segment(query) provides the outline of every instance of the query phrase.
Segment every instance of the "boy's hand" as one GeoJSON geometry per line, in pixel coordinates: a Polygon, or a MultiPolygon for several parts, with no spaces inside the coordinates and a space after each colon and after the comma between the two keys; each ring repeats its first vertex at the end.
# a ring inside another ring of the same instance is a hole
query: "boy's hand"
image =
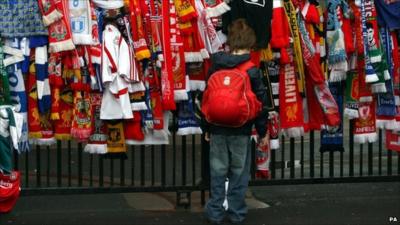
{"type": "Polygon", "coordinates": [[[264,146],[268,144],[269,139],[268,134],[266,135],[261,139],[260,138],[259,144],[260,146],[264,146]]]}
{"type": "Polygon", "coordinates": [[[205,139],[208,143],[210,141],[210,137],[208,132],[206,132],[205,135],[205,139]]]}

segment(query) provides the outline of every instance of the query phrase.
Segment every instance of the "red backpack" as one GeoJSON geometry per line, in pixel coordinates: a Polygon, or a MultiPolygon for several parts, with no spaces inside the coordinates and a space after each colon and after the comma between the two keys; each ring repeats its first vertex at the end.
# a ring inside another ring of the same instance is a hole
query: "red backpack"
{"type": "Polygon", "coordinates": [[[250,120],[254,119],[261,110],[262,105],[258,100],[251,87],[250,76],[247,74],[247,70],[255,66],[250,60],[236,67],[228,69],[219,70],[213,73],[208,80],[206,89],[203,95],[201,111],[205,116],[205,118],[209,123],[221,126],[230,127],[240,127],[250,120]]]}

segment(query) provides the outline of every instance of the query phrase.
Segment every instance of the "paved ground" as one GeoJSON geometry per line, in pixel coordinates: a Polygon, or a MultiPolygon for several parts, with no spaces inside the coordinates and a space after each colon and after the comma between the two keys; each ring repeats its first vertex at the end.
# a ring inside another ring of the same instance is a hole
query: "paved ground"
{"type": "MultiPolygon", "coordinates": [[[[325,224],[334,225],[338,224],[355,225],[368,224],[381,225],[400,224],[400,181],[387,183],[334,184],[252,187],[248,200],[250,207],[249,213],[245,224],[257,225],[282,224],[288,225],[301,224],[325,224]],[[390,218],[399,220],[399,222],[390,222],[390,218]]],[[[17,224],[97,224],[180,224],[184,225],[199,224],[206,224],[197,192],[193,194],[192,205],[191,209],[175,209],[175,197],[173,193],[135,193],[131,194],[110,194],[39,196],[25,196],[20,198],[12,213],[0,215],[0,225],[17,224]]]]}

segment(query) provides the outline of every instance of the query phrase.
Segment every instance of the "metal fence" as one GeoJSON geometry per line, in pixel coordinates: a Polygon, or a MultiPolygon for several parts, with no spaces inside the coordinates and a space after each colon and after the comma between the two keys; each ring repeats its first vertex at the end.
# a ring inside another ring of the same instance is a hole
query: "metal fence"
{"type": "MultiPolygon", "coordinates": [[[[188,200],[183,204],[190,205],[190,194],[194,191],[201,191],[202,204],[205,200],[205,192],[208,188],[209,181],[208,158],[209,145],[201,135],[177,136],[173,131],[169,145],[130,146],[125,157],[108,158],[103,155],[95,155],[83,152],[83,144],[69,141],[63,142],[59,140],[55,146],[46,147],[40,146],[34,146],[31,152],[20,155],[15,155],[15,167],[22,173],[22,194],[26,195],[49,194],[76,194],[99,193],[134,192],[176,192],[178,206],[182,199],[188,200]]],[[[330,152],[320,153],[319,148],[319,132],[313,131],[298,139],[281,137],[280,150],[271,150],[270,178],[266,179],[256,178],[255,151],[255,145],[253,144],[252,164],[250,185],[304,184],[317,183],[352,182],[395,181],[400,181],[400,153],[385,149],[383,132],[379,129],[379,139],[377,143],[363,144],[355,144],[350,128],[348,123],[344,129],[345,152],[330,152]]]]}

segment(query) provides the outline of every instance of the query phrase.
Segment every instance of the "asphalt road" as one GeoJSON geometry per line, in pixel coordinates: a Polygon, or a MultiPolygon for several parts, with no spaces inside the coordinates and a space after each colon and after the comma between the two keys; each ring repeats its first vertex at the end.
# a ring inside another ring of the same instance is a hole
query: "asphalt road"
{"type": "MultiPolygon", "coordinates": [[[[307,185],[299,185],[256,187],[251,188],[254,198],[267,203],[270,207],[258,209],[251,208],[244,224],[253,225],[270,225],[274,224],[291,225],[297,224],[318,225],[322,224],[331,225],[361,225],[365,224],[382,225],[400,224],[400,222],[391,222],[390,220],[400,219],[400,182],[390,182],[386,183],[329,184],[307,185]]],[[[25,196],[20,198],[12,213],[0,215],[0,224],[4,225],[13,224],[40,224],[44,225],[69,224],[161,224],[180,224],[184,225],[207,224],[199,204],[194,202],[190,209],[176,209],[171,207],[150,209],[142,208],[144,203],[155,206],[169,202],[174,205],[173,198],[168,198],[161,194],[154,193],[155,197],[149,199],[147,194],[138,193],[134,196],[121,194],[36,196],[25,196]]]]}

